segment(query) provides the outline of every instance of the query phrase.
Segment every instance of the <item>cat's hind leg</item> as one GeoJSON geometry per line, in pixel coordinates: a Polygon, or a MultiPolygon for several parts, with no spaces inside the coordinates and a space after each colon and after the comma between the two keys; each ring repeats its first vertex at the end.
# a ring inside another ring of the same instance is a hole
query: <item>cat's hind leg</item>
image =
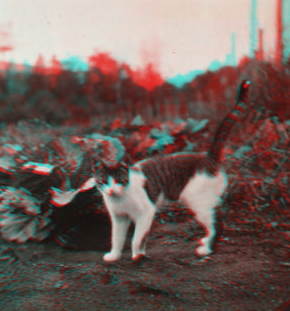
{"type": "Polygon", "coordinates": [[[110,252],[104,255],[103,260],[106,261],[115,261],[119,259],[120,259],[121,255],[124,245],[128,229],[130,224],[130,220],[127,216],[123,216],[111,215],[112,234],[111,243],[112,243],[110,252]]]}
{"type": "Polygon", "coordinates": [[[216,236],[215,217],[215,210],[213,207],[211,210],[203,213],[204,212],[195,212],[197,220],[204,228],[206,232],[206,236],[202,238],[199,242],[200,246],[196,249],[196,253],[201,256],[205,256],[210,254],[211,252],[212,254],[212,248],[215,241],[216,236]]]}
{"type": "Polygon", "coordinates": [[[180,196],[181,201],[190,209],[192,210],[195,215],[197,220],[204,228],[206,232],[206,236],[200,240],[200,246],[196,250],[197,254],[201,256],[209,255],[212,251],[212,247],[215,241],[217,232],[216,227],[216,208],[220,203],[220,199],[226,188],[227,184],[227,178],[224,172],[220,171],[216,176],[211,176],[206,173],[200,173],[195,175],[189,182],[182,192],[180,196]]]}
{"type": "Polygon", "coordinates": [[[201,206],[201,208],[196,208],[192,203],[190,204],[186,203],[187,207],[191,209],[194,213],[196,218],[199,223],[204,229],[206,233],[205,237],[201,238],[199,241],[200,246],[196,248],[196,253],[200,256],[206,256],[212,253],[212,248],[214,244],[216,237],[216,233],[217,233],[215,221],[216,221],[215,212],[215,208],[213,205],[212,207],[208,206],[201,206]]]}
{"type": "Polygon", "coordinates": [[[150,230],[154,217],[155,213],[155,209],[152,207],[147,210],[140,215],[135,221],[135,228],[134,235],[132,239],[132,260],[136,259],[140,255],[145,255],[145,243],[146,237],[150,230]]]}

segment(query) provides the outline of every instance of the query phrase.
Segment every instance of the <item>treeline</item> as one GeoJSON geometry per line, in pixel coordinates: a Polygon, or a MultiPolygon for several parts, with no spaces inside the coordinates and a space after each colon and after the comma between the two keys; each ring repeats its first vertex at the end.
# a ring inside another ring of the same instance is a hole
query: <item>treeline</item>
{"type": "Polygon", "coordinates": [[[127,64],[120,64],[104,53],[99,53],[89,58],[89,69],[85,71],[74,71],[65,67],[54,58],[51,67],[47,68],[42,64],[41,59],[33,67],[26,70],[16,71],[12,64],[0,73],[0,122],[11,123],[26,119],[41,119],[53,125],[90,124],[100,121],[110,121],[118,117],[128,122],[135,116],[140,114],[146,122],[161,121],[177,118],[193,117],[198,119],[207,118],[221,118],[233,104],[235,99],[236,89],[241,79],[248,78],[252,82],[250,98],[257,108],[265,113],[278,116],[281,120],[290,119],[289,103],[290,99],[290,62],[278,67],[271,62],[251,60],[245,57],[237,67],[224,67],[215,72],[208,71],[196,77],[192,82],[185,84],[181,89],[164,81],[152,65],[148,65],[143,71],[133,71],[127,64]]]}

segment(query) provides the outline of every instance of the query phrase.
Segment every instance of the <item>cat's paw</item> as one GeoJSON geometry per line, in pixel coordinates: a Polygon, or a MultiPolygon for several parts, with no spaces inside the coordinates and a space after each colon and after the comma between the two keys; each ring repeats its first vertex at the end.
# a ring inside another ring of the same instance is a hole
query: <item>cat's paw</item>
{"type": "Polygon", "coordinates": [[[212,250],[206,246],[199,246],[196,250],[197,255],[202,256],[206,256],[212,253],[212,250]]]}
{"type": "Polygon", "coordinates": [[[145,254],[146,253],[140,253],[137,255],[132,257],[132,261],[136,261],[134,262],[140,261],[146,257],[145,254]]]}
{"type": "Polygon", "coordinates": [[[138,255],[132,258],[132,264],[135,265],[137,264],[138,265],[141,263],[145,263],[149,260],[151,260],[151,257],[148,256],[144,254],[138,254],[138,255]]]}
{"type": "Polygon", "coordinates": [[[107,253],[103,256],[103,260],[107,262],[111,262],[119,260],[121,256],[122,255],[114,252],[109,252],[111,253],[107,253]]]}

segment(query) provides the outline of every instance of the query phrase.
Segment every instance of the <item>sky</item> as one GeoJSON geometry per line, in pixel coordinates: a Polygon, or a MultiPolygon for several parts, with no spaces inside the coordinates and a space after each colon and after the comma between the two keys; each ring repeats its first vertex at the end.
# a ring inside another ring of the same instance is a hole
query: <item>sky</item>
{"type": "MultiPolygon", "coordinates": [[[[251,0],[21,0],[0,0],[0,35],[8,31],[11,35],[3,41],[3,35],[0,44],[5,41],[14,47],[12,51],[0,54],[0,60],[12,60],[16,62],[34,63],[41,53],[48,65],[53,54],[60,60],[77,55],[85,60],[96,51],[109,53],[112,57],[121,62],[126,62],[133,68],[142,68],[147,63],[151,62],[164,78],[172,77],[178,74],[184,74],[192,70],[206,70],[214,60],[224,62],[227,54],[231,52],[231,34],[235,33],[237,59],[249,54],[250,38],[250,16],[251,0]]],[[[275,43],[275,28],[276,0],[257,0],[257,7],[258,27],[264,28],[264,45],[266,53],[273,54],[275,43]]]]}

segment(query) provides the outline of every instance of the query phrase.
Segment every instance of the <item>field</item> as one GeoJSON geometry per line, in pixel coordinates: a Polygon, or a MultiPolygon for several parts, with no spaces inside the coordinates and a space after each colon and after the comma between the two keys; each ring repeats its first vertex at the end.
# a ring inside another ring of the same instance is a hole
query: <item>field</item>
{"type": "MultiPolygon", "coordinates": [[[[120,102],[115,104],[118,109],[111,113],[98,115],[94,118],[86,118],[94,107],[68,110],[68,98],[63,99],[64,110],[57,111],[55,102],[47,95],[32,103],[32,89],[14,94],[11,90],[1,94],[5,104],[1,108],[6,116],[12,111],[15,98],[26,104],[22,111],[35,111],[33,118],[21,118],[21,113],[11,114],[11,122],[2,122],[0,141],[0,243],[2,251],[0,257],[0,300],[1,310],[234,310],[289,310],[290,280],[290,197],[289,193],[290,169],[289,157],[290,135],[288,84],[290,80],[288,65],[280,70],[267,63],[255,67],[246,63],[237,68],[205,74],[180,90],[171,89],[169,98],[144,111],[145,104],[131,110],[120,102]],[[168,154],[179,151],[206,152],[220,120],[233,105],[234,87],[224,83],[222,90],[215,85],[233,73],[236,81],[248,74],[251,80],[250,107],[243,119],[234,129],[224,148],[223,165],[229,176],[228,190],[219,209],[219,218],[223,228],[214,255],[204,259],[197,257],[194,251],[203,232],[193,216],[177,204],[172,204],[158,212],[148,242],[148,256],[136,262],[130,261],[130,244],[128,239],[123,257],[119,263],[107,264],[102,261],[103,253],[110,248],[110,223],[99,191],[95,186],[81,192],[83,185],[91,176],[91,153],[104,156],[102,148],[97,148],[93,143],[96,138],[119,139],[133,162],[159,154],[168,154]],[[68,246],[74,250],[65,248],[60,239],[67,230],[74,233],[68,246]],[[209,105],[191,105],[186,99],[190,93],[209,105]],[[39,117],[44,106],[48,109],[47,98],[55,109],[54,115],[46,109],[43,119],[39,117]],[[65,194],[57,205],[52,198],[57,193],[65,194]],[[79,111],[91,111],[82,115],[82,122],[76,123],[79,111]],[[194,116],[194,106],[202,108],[194,116]],[[215,105],[217,97],[224,104],[215,105]],[[63,122],[67,112],[71,118],[63,122]],[[289,303],[284,309],[278,306],[289,303]],[[201,93],[194,93],[197,87],[201,93]]],[[[144,91],[139,100],[149,100],[150,96],[144,91]]],[[[59,89],[54,98],[59,100],[62,95],[59,89]]],[[[100,107],[109,110],[112,104],[100,107]]],[[[152,99],[158,97],[153,91],[152,99]]]]}
{"type": "Polygon", "coordinates": [[[245,221],[240,223],[234,222],[226,226],[216,251],[211,258],[203,260],[196,257],[194,251],[201,233],[195,222],[175,223],[154,225],[148,244],[148,257],[137,263],[132,263],[129,256],[129,245],[127,245],[124,256],[120,262],[108,265],[102,262],[102,254],[93,242],[99,238],[93,234],[89,237],[91,247],[84,251],[65,250],[51,240],[40,243],[31,242],[21,245],[10,242],[2,242],[10,250],[5,253],[16,260],[11,266],[1,261],[1,310],[82,310],[166,310],[273,310],[289,299],[290,292],[289,285],[290,279],[289,242],[281,233],[271,229],[258,231],[255,222],[245,221]]]}

